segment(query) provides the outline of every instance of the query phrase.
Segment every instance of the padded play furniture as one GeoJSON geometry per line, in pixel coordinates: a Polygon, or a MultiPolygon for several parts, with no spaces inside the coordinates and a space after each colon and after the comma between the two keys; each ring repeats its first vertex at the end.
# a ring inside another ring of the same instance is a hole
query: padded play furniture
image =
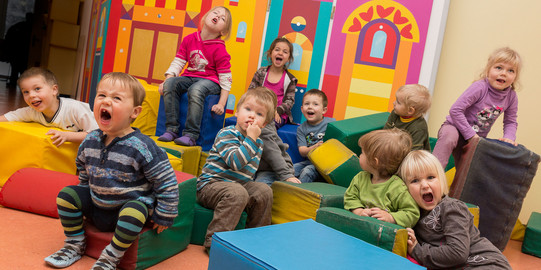
{"type": "MultiPolygon", "coordinates": [[[[222,129],[224,125],[225,113],[221,115],[217,115],[211,111],[212,106],[218,103],[220,95],[209,95],[205,99],[200,131],[200,136],[196,141],[196,145],[201,146],[204,152],[210,150],[214,142],[216,136],[220,129],[222,129]]],[[[166,131],[165,123],[166,119],[165,114],[165,107],[162,95],[160,102],[156,127],[156,131],[155,135],[158,136],[162,135],[166,131]]],[[[181,96],[180,105],[179,122],[180,126],[179,130],[180,136],[185,126],[188,107],[188,100],[187,93],[185,93],[181,96]]]]}
{"type": "MultiPolygon", "coordinates": [[[[203,245],[205,239],[207,228],[211,221],[213,217],[213,210],[206,208],[202,206],[197,202],[195,203],[194,214],[193,228],[192,230],[190,243],[192,244],[203,245]]],[[[240,220],[235,229],[244,229],[246,225],[247,214],[246,212],[242,212],[240,220]]]]}
{"type": "Polygon", "coordinates": [[[156,136],[150,136],[156,142],[158,146],[165,150],[168,153],[172,155],[182,159],[182,171],[194,175],[198,175],[201,153],[201,147],[199,146],[189,147],[178,145],[173,142],[163,142],[156,140],[159,138],[156,136]]]}
{"type": "MultiPolygon", "coordinates": [[[[305,158],[301,156],[298,150],[297,139],[296,135],[297,129],[300,125],[286,124],[277,130],[278,135],[282,140],[285,144],[286,142],[289,146],[287,152],[290,156],[293,163],[296,163],[305,160],[305,158]]],[[[225,126],[235,125],[237,120],[238,119],[234,116],[225,119],[225,126]]]]}
{"type": "Polygon", "coordinates": [[[532,212],[529,219],[526,229],[522,246],[522,252],[528,254],[539,257],[541,258],[541,213],[536,212],[532,212]]]}
{"type": "Polygon", "coordinates": [[[79,144],[67,142],[58,147],[53,145],[49,135],[44,135],[51,129],[57,128],[46,127],[37,123],[9,122],[0,122],[0,133],[1,135],[0,152],[4,157],[0,163],[0,186],[3,186],[9,177],[16,171],[20,169],[29,167],[42,168],[50,170],[72,174],[76,174],[75,160],[79,144]]]}
{"type": "Polygon", "coordinates": [[[58,194],[63,187],[70,185],[77,185],[79,181],[76,175],[48,170],[41,168],[24,168],[15,172],[6,182],[0,191],[0,204],[7,207],[52,217],[58,218],[56,199],[58,194]]]}
{"type": "Polygon", "coordinates": [[[357,156],[362,152],[358,145],[358,141],[361,136],[371,131],[381,129],[383,128],[390,113],[387,112],[380,113],[342,120],[329,123],[325,132],[324,141],[333,138],[341,142],[348,148],[352,150],[357,156]]]}
{"type": "MultiPolygon", "coordinates": [[[[144,269],[160,262],[184,250],[189,244],[193,225],[196,184],[196,178],[192,175],[185,173],[176,171],[177,179],[179,183],[179,215],[175,218],[174,223],[171,227],[159,234],[149,226],[145,227],[139,236],[126,252],[124,257],[119,264],[119,268],[124,269],[144,269]]],[[[85,234],[87,238],[87,246],[85,254],[94,258],[98,258],[105,246],[109,244],[113,236],[113,232],[100,232],[91,224],[87,222],[85,225],[85,234]]]]}
{"type": "Polygon", "coordinates": [[[308,157],[312,163],[327,182],[331,184],[335,184],[347,188],[350,184],[353,177],[363,170],[360,166],[358,156],[336,139],[330,139],[308,153],[308,157]]]}
{"type": "Polygon", "coordinates": [[[156,132],[156,126],[158,114],[160,103],[160,96],[157,85],[151,85],[140,79],[139,81],[145,89],[146,94],[144,100],[142,104],[142,111],[136,119],[131,126],[139,128],[142,133],[148,136],[153,136],[156,132]]]}
{"type": "Polygon", "coordinates": [[[334,207],[343,208],[343,199],[346,188],[341,186],[318,182],[297,184],[288,182],[276,181],[271,186],[273,192],[272,223],[276,224],[307,219],[315,219],[317,210],[322,207],[334,207]]]}
{"type": "Polygon", "coordinates": [[[316,221],[320,223],[342,232],[354,237],[365,241],[371,244],[392,252],[403,257],[407,256],[407,230],[403,227],[392,223],[381,221],[371,217],[359,216],[349,211],[342,208],[328,207],[322,207],[317,212],[316,221]]]}
{"type": "Polygon", "coordinates": [[[214,234],[210,252],[208,270],[218,269],[318,269],[425,269],[404,258],[358,239],[311,220],[300,221],[249,229],[226,232],[219,232],[214,234]]]}
{"type": "Polygon", "coordinates": [[[449,192],[450,196],[479,206],[482,211],[479,222],[480,234],[490,240],[495,246],[501,250],[505,249],[521,209],[524,198],[536,173],[540,156],[521,145],[516,146],[497,140],[480,138],[470,141],[464,148],[463,154],[457,167],[457,171],[449,192]]]}

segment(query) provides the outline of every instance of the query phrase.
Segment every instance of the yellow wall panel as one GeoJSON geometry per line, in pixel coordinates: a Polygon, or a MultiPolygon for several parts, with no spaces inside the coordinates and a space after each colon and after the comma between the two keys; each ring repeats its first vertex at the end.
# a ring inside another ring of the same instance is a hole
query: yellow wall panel
{"type": "Polygon", "coordinates": [[[353,93],[366,95],[384,98],[389,98],[391,93],[392,88],[391,84],[377,82],[365,80],[357,79],[352,79],[350,87],[350,93],[353,93]]]}
{"type": "Polygon", "coordinates": [[[134,76],[147,77],[148,75],[148,69],[150,65],[150,61],[153,42],[154,31],[141,29],[134,29],[133,40],[133,44],[137,44],[137,46],[132,46],[132,49],[130,59],[129,69],[128,73],[134,76]]]}
{"type": "Polygon", "coordinates": [[[186,9],[188,11],[195,11],[200,12],[201,10],[202,4],[202,0],[190,0],[187,2],[186,9]]]}
{"type": "Polygon", "coordinates": [[[384,98],[365,95],[360,94],[350,93],[348,99],[347,106],[357,107],[361,107],[370,110],[374,110],[380,112],[385,112],[387,109],[388,98],[384,98]]]}
{"type": "Polygon", "coordinates": [[[145,0],[144,2],[144,6],[150,7],[154,7],[156,3],[155,4],[156,0],[145,0]]]}
{"type": "Polygon", "coordinates": [[[178,46],[178,39],[179,35],[175,33],[159,32],[156,46],[156,54],[154,57],[154,65],[152,77],[153,79],[162,80],[164,79],[164,73],[168,68],[173,58],[171,56],[175,56],[178,46]]]}
{"type": "MultiPolygon", "coordinates": [[[[300,70],[308,72],[310,70],[310,66],[313,52],[311,51],[304,50],[300,67],[300,70]]],[[[309,80],[307,80],[303,82],[307,82],[309,80]]]]}
{"type": "Polygon", "coordinates": [[[133,21],[145,22],[152,23],[168,25],[180,26],[184,26],[186,12],[181,10],[175,10],[156,8],[150,8],[142,6],[133,6],[133,21]]]}
{"type": "Polygon", "coordinates": [[[391,84],[395,75],[395,71],[391,69],[384,68],[367,65],[355,64],[353,67],[353,72],[352,77],[354,78],[367,80],[391,84]]]}
{"type": "Polygon", "coordinates": [[[351,107],[347,106],[345,112],[345,119],[348,119],[362,116],[371,115],[376,113],[380,113],[380,111],[371,110],[367,109],[354,107],[351,107]]]}

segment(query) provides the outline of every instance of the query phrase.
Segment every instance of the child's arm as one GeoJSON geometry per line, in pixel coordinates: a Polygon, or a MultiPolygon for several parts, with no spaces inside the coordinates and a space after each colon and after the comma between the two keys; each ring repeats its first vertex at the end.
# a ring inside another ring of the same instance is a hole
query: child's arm
{"type": "Polygon", "coordinates": [[[237,171],[241,170],[255,158],[257,157],[261,147],[262,141],[257,139],[259,136],[260,128],[256,125],[252,124],[247,129],[247,136],[244,141],[240,141],[232,130],[223,129],[218,133],[213,147],[223,160],[232,170],[237,171]]]}
{"type": "Polygon", "coordinates": [[[284,94],[282,102],[282,104],[278,106],[276,111],[278,115],[289,114],[290,114],[291,110],[294,105],[295,101],[295,93],[297,81],[297,79],[293,77],[290,83],[287,88],[288,89],[284,89],[284,94]]]}
{"type": "MultiPolygon", "coordinates": [[[[391,211],[389,214],[393,217],[394,223],[403,227],[413,227],[417,222],[420,216],[419,208],[417,204],[410,194],[405,186],[401,186],[401,190],[397,195],[392,201],[393,206],[396,211],[391,211]]],[[[398,180],[401,181],[399,177],[398,180]]],[[[400,182],[401,185],[403,184],[400,182]]]]}
{"type": "Polygon", "coordinates": [[[303,157],[307,157],[308,153],[313,149],[317,148],[318,147],[322,144],[323,144],[323,141],[320,141],[315,144],[309,147],[305,146],[300,146],[298,147],[300,155],[303,157]]]}
{"type": "Polygon", "coordinates": [[[344,209],[348,210],[358,215],[365,216],[370,216],[370,209],[365,209],[365,206],[362,201],[360,197],[361,195],[361,191],[360,184],[362,180],[362,176],[367,172],[361,172],[355,176],[352,180],[344,195],[344,209]]]}
{"type": "Polygon", "coordinates": [[[510,99],[510,106],[504,111],[503,128],[503,138],[500,138],[500,140],[511,144],[517,147],[518,143],[515,142],[516,138],[516,134],[518,123],[517,124],[518,103],[518,99],[515,91],[511,91],[508,95],[512,95],[510,99]]]}
{"type": "Polygon", "coordinates": [[[158,88],[160,95],[163,95],[163,86],[166,80],[172,77],[174,77],[178,76],[183,69],[187,61],[178,57],[175,57],[171,63],[169,68],[168,69],[165,73],[165,78],[163,82],[159,84],[159,88],[158,88]]]}
{"type": "Polygon", "coordinates": [[[8,121],[4,115],[1,115],[0,118],[0,122],[7,122],[8,121]]]}
{"type": "Polygon", "coordinates": [[[282,149],[284,146],[283,142],[281,148],[277,141],[282,142],[277,134],[276,130],[273,123],[271,123],[266,125],[263,129],[260,137],[264,143],[263,146],[263,154],[261,159],[265,161],[277,175],[280,181],[284,181],[298,179],[294,177],[294,173],[293,166],[286,161],[285,155],[287,155],[286,148],[282,149]]]}
{"type": "Polygon", "coordinates": [[[221,115],[225,112],[225,108],[229,94],[229,91],[227,90],[222,89],[220,95],[220,97],[218,103],[212,106],[211,111],[217,114],[217,115],[221,115]]]}
{"type": "Polygon", "coordinates": [[[406,228],[408,233],[408,239],[407,243],[408,247],[408,254],[412,254],[413,250],[418,243],[416,238],[414,230],[411,228],[406,228]]]}
{"type": "Polygon", "coordinates": [[[58,147],[64,143],[65,142],[81,143],[84,139],[88,133],[86,132],[81,132],[63,131],[52,129],[51,129],[45,134],[47,135],[51,135],[51,141],[52,139],[54,145],[58,147]]]}
{"type": "Polygon", "coordinates": [[[481,100],[483,96],[483,81],[478,81],[469,86],[464,92],[455,102],[451,107],[449,111],[449,117],[453,120],[453,124],[459,131],[466,141],[478,133],[472,128],[468,122],[465,114],[466,110],[481,100]]]}

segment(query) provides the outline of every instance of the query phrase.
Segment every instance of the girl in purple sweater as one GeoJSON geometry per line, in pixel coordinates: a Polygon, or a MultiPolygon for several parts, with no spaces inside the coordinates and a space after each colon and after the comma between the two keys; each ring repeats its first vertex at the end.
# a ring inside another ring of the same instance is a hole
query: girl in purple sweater
{"type": "Polygon", "coordinates": [[[518,100],[515,90],[518,82],[522,61],[518,53],[510,48],[506,47],[497,49],[490,55],[486,66],[478,81],[474,82],[457,100],[452,106],[446,119],[440,128],[437,141],[433,153],[445,168],[452,153],[457,165],[462,153],[462,147],[475,137],[486,137],[498,116],[504,113],[503,126],[504,135],[500,140],[515,145],[517,123],[518,100]]]}

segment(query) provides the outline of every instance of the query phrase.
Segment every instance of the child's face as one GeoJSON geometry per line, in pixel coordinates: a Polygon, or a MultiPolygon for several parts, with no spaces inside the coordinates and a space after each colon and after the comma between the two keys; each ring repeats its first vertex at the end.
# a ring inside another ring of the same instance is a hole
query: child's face
{"type": "Polygon", "coordinates": [[[508,63],[498,62],[493,65],[488,71],[487,78],[489,83],[494,89],[499,90],[503,90],[509,87],[514,81],[516,77],[516,67],[508,63]]]}
{"type": "Polygon", "coordinates": [[[130,125],[134,119],[138,116],[141,111],[141,106],[134,106],[133,94],[131,90],[128,89],[118,82],[113,84],[111,80],[102,80],[98,86],[93,109],[95,118],[101,130],[108,135],[109,138],[120,137],[124,136],[133,131],[130,125]]]}
{"type": "Polygon", "coordinates": [[[29,107],[48,116],[55,114],[58,108],[59,104],[57,96],[58,94],[58,86],[48,84],[42,76],[34,76],[23,80],[19,84],[19,86],[23,95],[24,100],[29,107]]]}
{"type": "Polygon", "coordinates": [[[408,108],[405,103],[406,96],[402,91],[398,91],[396,94],[396,99],[393,103],[395,112],[398,115],[404,117],[408,116],[412,116],[414,112],[413,108],[410,107],[408,108]]]}
{"type": "Polygon", "coordinates": [[[361,167],[363,170],[368,172],[372,174],[376,174],[374,173],[378,171],[377,170],[371,166],[369,164],[367,160],[367,156],[363,153],[362,152],[359,156],[359,163],[361,167]]]}
{"type": "Polygon", "coordinates": [[[206,16],[204,24],[207,30],[211,31],[220,35],[224,35],[223,31],[226,29],[227,15],[225,9],[221,8],[217,8],[212,11],[206,16]]]}
{"type": "Polygon", "coordinates": [[[244,101],[238,108],[235,114],[237,121],[236,128],[244,134],[246,135],[246,130],[250,124],[255,124],[262,128],[266,125],[266,116],[268,111],[266,107],[262,104],[258,103],[254,98],[248,97],[244,101]]]}
{"type": "Polygon", "coordinates": [[[277,43],[276,43],[275,47],[271,53],[271,59],[273,66],[280,68],[283,68],[285,65],[290,59],[290,49],[287,43],[283,42],[279,42],[277,43]]]}
{"type": "Polygon", "coordinates": [[[327,107],[323,107],[323,101],[321,97],[316,95],[305,95],[303,98],[303,102],[301,108],[301,110],[307,121],[309,123],[313,125],[320,123],[324,117],[323,115],[327,112],[327,107]]]}
{"type": "Polygon", "coordinates": [[[404,179],[410,193],[413,198],[422,209],[429,211],[433,209],[440,202],[442,197],[441,184],[437,174],[438,173],[426,172],[415,176],[408,179],[404,179]]]}

